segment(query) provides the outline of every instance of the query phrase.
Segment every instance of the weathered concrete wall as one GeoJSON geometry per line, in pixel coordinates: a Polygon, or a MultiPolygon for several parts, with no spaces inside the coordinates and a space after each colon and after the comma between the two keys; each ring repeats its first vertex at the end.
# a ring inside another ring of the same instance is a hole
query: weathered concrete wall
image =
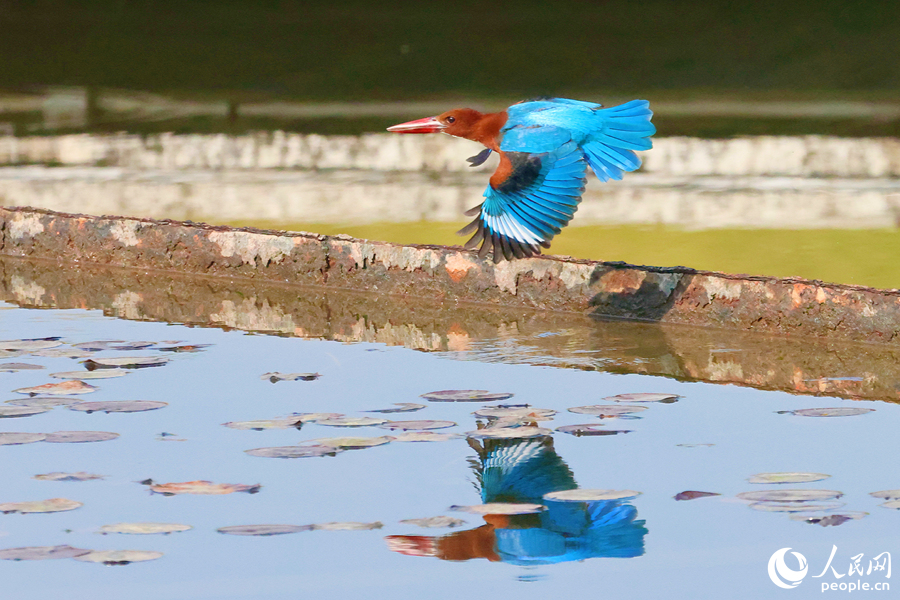
{"type": "MultiPolygon", "coordinates": [[[[478,152],[477,144],[446,136],[424,136],[385,134],[371,134],[359,136],[322,136],[274,132],[239,136],[162,134],[145,137],[124,134],[105,136],[82,134],[45,137],[24,137],[0,136],[0,164],[47,163],[74,166],[115,166],[137,169],[355,169],[460,172],[470,169],[462,158],[478,152]]],[[[760,136],[723,140],[712,140],[681,137],[655,138],[653,151],[643,153],[645,173],[672,176],[726,175],[731,176],[846,177],[900,177],[900,140],[893,138],[842,138],[823,136],[760,136]]]]}
{"type": "Polygon", "coordinates": [[[30,209],[0,209],[0,255],[52,260],[62,265],[97,264],[198,275],[372,292],[382,295],[424,299],[432,303],[478,302],[520,308],[577,312],[595,316],[720,328],[726,330],[897,344],[900,339],[900,292],[803,280],[740,276],[681,268],[660,268],[549,257],[539,257],[496,264],[478,259],[473,253],[455,247],[403,246],[337,236],[224,228],[186,223],[62,214],[30,209]]]}

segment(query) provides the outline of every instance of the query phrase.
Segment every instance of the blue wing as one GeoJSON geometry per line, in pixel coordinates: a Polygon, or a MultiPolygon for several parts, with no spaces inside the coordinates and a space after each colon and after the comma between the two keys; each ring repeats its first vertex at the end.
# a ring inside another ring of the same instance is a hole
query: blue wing
{"type": "Polygon", "coordinates": [[[471,249],[480,244],[479,256],[484,257],[492,248],[494,263],[504,259],[520,258],[540,253],[540,246],[549,247],[549,242],[572,218],[584,192],[586,166],[585,155],[574,142],[568,142],[550,152],[533,154],[524,152],[500,152],[501,162],[484,194],[485,202],[465,213],[469,215],[478,214],[477,218],[459,233],[463,235],[475,234],[464,246],[471,249]]]}
{"type": "Polygon", "coordinates": [[[508,108],[508,119],[501,131],[502,138],[500,146],[501,151],[539,153],[550,152],[571,140],[583,149],[588,164],[601,180],[622,179],[623,173],[640,167],[641,161],[634,151],[651,149],[652,143],[649,138],[657,131],[651,122],[652,113],[646,100],[635,100],[604,110],[600,104],[556,98],[519,103],[508,108]]]}

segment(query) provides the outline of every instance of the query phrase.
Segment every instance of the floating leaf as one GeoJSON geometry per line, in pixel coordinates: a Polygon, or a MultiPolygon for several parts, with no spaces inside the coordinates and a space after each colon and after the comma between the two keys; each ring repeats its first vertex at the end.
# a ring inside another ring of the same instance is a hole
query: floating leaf
{"type": "Polygon", "coordinates": [[[156,345],[156,342],[142,341],[138,341],[134,342],[128,342],[116,345],[110,347],[110,349],[120,351],[126,351],[143,350],[151,347],[156,345]]]}
{"type": "Polygon", "coordinates": [[[48,412],[48,408],[32,407],[10,406],[0,406],[0,418],[11,418],[31,416],[48,412]]]}
{"type": "Polygon", "coordinates": [[[835,510],[841,508],[845,504],[838,502],[834,502],[819,504],[814,504],[799,502],[788,502],[784,503],[776,502],[754,502],[748,506],[755,510],[767,512],[819,512],[835,510]]]}
{"type": "Polygon", "coordinates": [[[38,386],[17,389],[12,391],[19,393],[35,395],[46,394],[52,395],[81,394],[91,393],[97,390],[97,387],[87,384],[80,380],[69,380],[58,383],[50,383],[38,386]]]}
{"type": "Polygon", "coordinates": [[[425,528],[452,528],[464,525],[466,522],[460,519],[444,516],[434,516],[436,517],[401,520],[399,523],[413,525],[425,528]]]}
{"type": "Polygon", "coordinates": [[[407,431],[414,430],[428,430],[448,428],[456,426],[458,424],[452,421],[430,420],[412,420],[408,421],[390,421],[380,426],[386,429],[407,431]]]}
{"type": "Polygon", "coordinates": [[[885,508],[896,509],[900,509],[900,500],[890,500],[888,501],[878,505],[885,508]]]}
{"type": "Polygon", "coordinates": [[[0,373],[5,372],[15,372],[29,370],[38,370],[46,368],[44,366],[31,364],[27,363],[4,363],[0,365],[0,373]]]}
{"type": "Polygon", "coordinates": [[[54,498],[49,500],[6,503],[0,504],[0,512],[5,513],[47,513],[68,511],[82,507],[83,503],[63,498],[54,498]]]}
{"type": "Polygon", "coordinates": [[[818,408],[800,409],[786,412],[799,416],[814,417],[837,417],[861,415],[874,411],[876,409],[856,407],[836,407],[834,408],[818,408]]]}
{"type": "Polygon", "coordinates": [[[72,347],[82,350],[93,352],[107,350],[111,349],[112,345],[124,343],[124,340],[108,340],[106,341],[97,341],[72,344],[72,347]]]}
{"type": "Polygon", "coordinates": [[[348,450],[353,449],[362,449],[386,444],[397,438],[390,436],[380,436],[376,437],[344,437],[326,438],[309,441],[321,445],[348,450]]]}
{"type": "Polygon", "coordinates": [[[0,349],[10,351],[24,351],[28,352],[53,348],[63,345],[57,340],[60,338],[51,339],[20,340],[6,340],[0,341],[0,349]]]}
{"type": "Polygon", "coordinates": [[[34,356],[54,358],[71,358],[73,359],[90,357],[92,353],[88,351],[76,349],[50,349],[37,351],[30,353],[34,356]]]}
{"type": "Polygon", "coordinates": [[[391,413],[412,412],[426,408],[427,405],[415,403],[393,403],[397,408],[380,409],[367,411],[363,412],[386,413],[391,413]]]}
{"type": "Polygon", "coordinates": [[[684,491],[677,494],[674,498],[677,501],[683,501],[696,499],[706,497],[717,496],[721,495],[719,493],[715,493],[698,491],[684,491]]]}
{"type": "Polygon", "coordinates": [[[46,436],[42,433],[0,432],[0,445],[17,445],[37,442],[43,440],[46,436]]]}
{"type": "Polygon", "coordinates": [[[317,422],[323,420],[344,417],[345,415],[338,413],[294,413],[290,416],[297,419],[300,423],[313,422],[317,422]]]}
{"type": "Polygon", "coordinates": [[[630,433],[632,430],[612,430],[603,428],[603,424],[580,424],[557,427],[556,431],[566,433],[580,437],[583,436],[609,436],[621,434],[630,433]]]}
{"type": "Polygon", "coordinates": [[[414,431],[412,432],[404,432],[396,435],[395,441],[400,442],[435,442],[448,441],[454,439],[459,439],[464,436],[454,433],[443,433],[428,431],[424,431],[418,432],[414,431]]]}
{"type": "Polygon", "coordinates": [[[433,402],[483,402],[504,400],[513,396],[513,393],[494,393],[484,390],[442,390],[423,394],[422,393],[421,397],[433,402]]]}
{"type": "Polygon", "coordinates": [[[309,445],[307,446],[294,446],[274,447],[258,448],[244,451],[249,455],[258,457],[277,458],[303,458],[312,457],[333,456],[337,453],[343,451],[340,447],[321,445],[309,445]]]}
{"type": "Polygon", "coordinates": [[[371,530],[380,529],[384,527],[383,523],[379,522],[364,523],[362,522],[331,522],[329,523],[316,524],[309,526],[314,530],[339,531],[348,531],[371,530]]]}
{"type": "Polygon", "coordinates": [[[630,490],[585,489],[578,488],[578,489],[565,490],[547,493],[543,495],[544,500],[568,502],[581,502],[604,501],[628,499],[634,498],[641,494],[641,492],[630,490]]]}
{"type": "Polygon", "coordinates": [[[72,473],[62,472],[52,472],[52,473],[33,475],[33,479],[45,481],[64,481],[68,482],[81,481],[95,480],[104,478],[104,476],[100,475],[83,472],[76,472],[72,473]]]}
{"type": "Polygon", "coordinates": [[[6,350],[0,349],[0,359],[4,359],[15,358],[24,355],[25,353],[21,351],[16,351],[6,350]]]}
{"type": "Polygon", "coordinates": [[[110,566],[117,566],[126,565],[135,562],[140,562],[154,560],[162,557],[164,553],[152,551],[123,550],[121,551],[94,551],[87,554],[75,557],[75,560],[86,562],[100,563],[110,566]]]}
{"type": "Polygon", "coordinates": [[[479,439],[522,439],[552,435],[552,431],[547,428],[527,427],[496,427],[486,428],[475,431],[465,432],[467,437],[479,439]]]}
{"type": "Polygon", "coordinates": [[[0,550],[0,559],[17,561],[26,560],[38,560],[74,558],[80,556],[88,554],[91,550],[75,548],[65,545],[49,546],[28,547],[12,548],[0,550]]]}
{"type": "Polygon", "coordinates": [[[490,407],[478,410],[473,413],[477,416],[491,418],[518,418],[536,420],[545,420],[555,415],[557,411],[549,409],[526,407],[505,408],[495,407],[490,407]]]}
{"type": "Polygon", "coordinates": [[[895,489],[891,490],[886,490],[874,492],[868,494],[876,498],[891,500],[900,499],[900,489],[895,489]]]}
{"type": "Polygon", "coordinates": [[[55,378],[64,379],[103,379],[121,377],[129,374],[129,371],[109,370],[99,370],[97,371],[72,371],[52,373],[48,376],[55,378]]]}
{"type": "Polygon", "coordinates": [[[248,536],[270,536],[294,533],[305,531],[309,531],[314,528],[309,525],[300,526],[296,525],[276,524],[262,524],[258,525],[248,525],[230,526],[218,528],[217,531],[222,534],[248,536]]]}
{"type": "Polygon", "coordinates": [[[57,396],[45,397],[37,396],[33,397],[16,399],[6,401],[6,404],[25,407],[47,408],[51,408],[59,406],[68,406],[72,404],[82,402],[81,398],[61,397],[57,396]]]}
{"type": "Polygon", "coordinates": [[[120,534],[166,534],[186,531],[192,529],[190,525],[167,523],[137,522],[135,523],[120,523],[102,526],[99,530],[100,533],[107,534],[113,533],[120,534]]]}
{"type": "Polygon", "coordinates": [[[104,358],[89,358],[83,362],[88,370],[103,369],[122,368],[135,369],[162,366],[169,362],[170,358],[158,357],[126,357],[104,358]]]}
{"type": "Polygon", "coordinates": [[[198,352],[212,345],[210,344],[195,344],[193,345],[180,345],[176,346],[164,347],[157,348],[158,351],[175,352],[177,353],[182,352],[187,353],[198,352]]]}
{"type": "Polygon", "coordinates": [[[82,411],[89,413],[97,412],[116,413],[123,413],[140,412],[158,409],[165,407],[169,403],[158,401],[110,401],[84,402],[68,406],[70,410],[82,411]]]}
{"type": "Polygon", "coordinates": [[[271,372],[263,374],[260,378],[264,380],[268,380],[273,383],[277,383],[279,381],[294,381],[298,380],[307,381],[313,381],[322,376],[318,373],[289,373],[271,372]]]}
{"type": "Polygon", "coordinates": [[[865,512],[851,511],[819,516],[791,515],[789,519],[805,522],[811,524],[819,525],[823,527],[840,525],[848,521],[861,519],[869,514],[865,512]]]}
{"type": "Polygon", "coordinates": [[[260,491],[261,485],[228,484],[226,483],[218,484],[203,480],[196,480],[187,482],[159,484],[152,483],[149,487],[151,491],[157,493],[168,496],[179,494],[214,495],[222,495],[237,492],[244,492],[253,494],[260,491]]]}
{"type": "Polygon", "coordinates": [[[318,420],[315,422],[320,425],[339,427],[359,427],[381,425],[388,422],[386,419],[371,417],[338,417],[334,418],[318,420]]]}
{"type": "Polygon", "coordinates": [[[794,472],[777,472],[773,473],[761,473],[753,475],[748,479],[749,483],[759,484],[807,483],[829,479],[830,475],[818,473],[794,472]]]}
{"type": "Polygon", "coordinates": [[[569,412],[580,414],[585,414],[594,415],[603,418],[613,418],[646,410],[649,408],[645,406],[602,405],[590,405],[584,406],[569,408],[569,412]]]}
{"type": "Polygon", "coordinates": [[[96,431],[58,431],[58,432],[47,434],[44,441],[51,443],[80,443],[108,441],[119,437],[119,433],[96,431]]]}
{"type": "Polygon", "coordinates": [[[485,503],[487,504],[465,506],[455,505],[450,507],[450,510],[461,512],[466,512],[483,515],[509,515],[537,513],[546,510],[546,507],[540,504],[514,503],[485,503]]]}
{"type": "Polygon", "coordinates": [[[295,428],[303,423],[298,417],[288,417],[288,418],[261,420],[230,422],[223,423],[222,425],[233,429],[262,431],[268,429],[284,429],[295,428]]]}
{"type": "Polygon", "coordinates": [[[786,490],[764,490],[738,493],[737,497],[741,499],[756,502],[802,502],[827,500],[840,498],[843,494],[839,491],[811,489],[790,489],[786,490]]]}
{"type": "Polygon", "coordinates": [[[602,400],[620,402],[650,402],[673,403],[677,401],[679,396],[674,394],[656,393],[626,393],[604,398],[602,400]]]}

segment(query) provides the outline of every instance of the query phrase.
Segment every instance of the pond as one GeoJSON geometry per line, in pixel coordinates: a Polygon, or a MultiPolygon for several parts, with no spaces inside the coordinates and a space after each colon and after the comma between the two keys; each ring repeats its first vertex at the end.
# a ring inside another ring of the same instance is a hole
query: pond
{"type": "Polygon", "coordinates": [[[43,413],[5,418],[2,431],[43,434],[87,431],[119,434],[104,441],[70,443],[73,434],[0,447],[4,468],[0,477],[0,557],[31,558],[10,549],[56,546],[60,560],[0,560],[5,591],[13,598],[131,598],[460,597],[464,595],[672,597],[761,598],[799,581],[796,597],[818,596],[824,584],[890,585],[888,564],[900,532],[896,468],[890,467],[900,417],[892,355],[873,346],[839,347],[786,339],[738,336],[639,324],[597,322],[579,315],[527,313],[488,307],[408,307],[394,314],[384,298],[291,287],[267,292],[249,284],[194,280],[180,284],[114,272],[54,271],[59,285],[38,284],[22,266],[6,265],[0,319],[6,364],[34,365],[0,374],[6,408],[50,394],[28,388],[73,380],[50,375],[79,370],[93,389],[43,413]],[[166,534],[101,533],[101,527],[158,522],[191,527],[166,534]],[[80,503],[74,510],[22,515],[19,503],[59,498],[80,503]],[[123,405],[83,406],[89,402],[156,401],[140,412],[112,412],[123,405]],[[87,551],[148,551],[129,564],[105,566],[85,561],[127,562],[130,555],[83,554],[87,551]],[[52,473],[87,473],[103,477],[79,481],[34,479],[52,473]],[[271,458],[266,453],[307,454],[318,448],[322,456],[271,458]],[[496,395],[479,398],[446,390],[485,390],[496,395]],[[238,487],[175,486],[199,480],[238,487]],[[587,495],[570,500],[552,495],[577,489],[587,495]],[[489,408],[518,410],[500,422],[489,408]],[[337,413],[353,420],[344,421],[310,413],[337,413]],[[152,290],[170,299],[154,305],[152,290]],[[415,438],[405,430],[432,432],[415,438]]]}

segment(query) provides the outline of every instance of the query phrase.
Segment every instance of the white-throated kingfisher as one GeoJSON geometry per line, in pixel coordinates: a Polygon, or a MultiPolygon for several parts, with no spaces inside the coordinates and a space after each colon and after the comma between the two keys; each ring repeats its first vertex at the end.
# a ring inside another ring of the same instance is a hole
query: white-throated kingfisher
{"type": "Polygon", "coordinates": [[[471,249],[480,243],[479,256],[483,258],[492,248],[494,262],[540,254],[540,247],[549,248],[549,242],[573,217],[583,193],[588,165],[601,180],[622,179],[623,173],[638,169],[642,162],[634,151],[651,149],[650,137],[657,131],[651,121],[652,113],[646,100],[635,100],[605,110],[600,104],[560,98],[548,98],[520,102],[498,113],[483,113],[467,108],[451,110],[440,115],[416,120],[389,127],[388,131],[400,133],[444,133],[482,143],[487,149],[467,160],[474,166],[482,164],[493,151],[499,153],[500,163],[490,179],[482,204],[466,212],[470,216],[478,215],[475,220],[459,232],[460,236],[475,233],[465,246],[471,249]]]}

